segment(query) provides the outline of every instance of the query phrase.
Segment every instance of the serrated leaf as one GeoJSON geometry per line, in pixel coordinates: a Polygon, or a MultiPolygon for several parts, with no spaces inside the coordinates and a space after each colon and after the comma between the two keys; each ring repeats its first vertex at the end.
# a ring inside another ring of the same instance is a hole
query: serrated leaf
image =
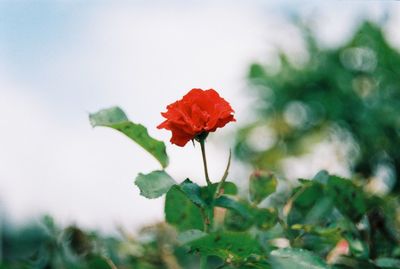
{"type": "Polygon", "coordinates": [[[148,174],[139,173],[135,180],[135,184],[137,185],[140,190],[140,194],[145,197],[151,199],[157,198],[164,194],[168,192],[171,187],[177,183],[164,171],[158,170],[159,171],[154,171],[148,174]]]}
{"type": "Polygon", "coordinates": [[[171,187],[166,196],[165,205],[165,213],[166,221],[170,224],[174,226],[180,231],[184,231],[192,229],[196,229],[199,230],[203,229],[203,224],[202,215],[199,207],[194,204],[182,191],[178,185],[176,185],[171,187]]]}
{"type": "Polygon", "coordinates": [[[203,208],[207,206],[206,202],[203,199],[201,195],[201,187],[195,183],[194,183],[188,179],[187,179],[179,185],[182,191],[187,197],[190,200],[195,204],[198,206],[203,208]]]}
{"type": "Polygon", "coordinates": [[[273,174],[268,172],[262,171],[255,171],[250,177],[249,189],[250,199],[253,202],[257,204],[259,203],[266,198],[271,194],[275,192],[278,184],[277,180],[273,174]]]}
{"type": "Polygon", "coordinates": [[[229,258],[232,261],[238,261],[243,260],[252,255],[260,254],[261,250],[258,242],[254,239],[247,233],[225,232],[216,232],[200,238],[189,243],[189,245],[193,251],[197,251],[204,255],[208,255],[217,256],[225,260],[229,258]]]}
{"type": "Polygon", "coordinates": [[[117,107],[113,107],[101,110],[95,113],[88,115],[92,126],[95,127],[100,126],[112,128],[121,132],[127,136],[139,145],[148,152],[159,161],[163,168],[167,167],[169,161],[167,156],[165,144],[161,141],[157,140],[153,138],[149,135],[147,129],[143,125],[134,123],[129,120],[124,112],[121,108],[117,107]]]}
{"type": "Polygon", "coordinates": [[[288,248],[284,249],[278,249],[271,252],[270,258],[270,262],[273,269],[284,269],[282,268],[289,269],[327,269],[329,268],[326,264],[322,259],[311,252],[303,249],[295,249],[288,248]]]}
{"type": "Polygon", "coordinates": [[[362,216],[367,210],[366,202],[363,191],[361,189],[354,185],[354,183],[347,179],[345,179],[335,176],[330,176],[328,180],[327,189],[329,195],[332,199],[337,209],[344,215],[348,217],[352,220],[356,222],[360,220],[362,216]]]}

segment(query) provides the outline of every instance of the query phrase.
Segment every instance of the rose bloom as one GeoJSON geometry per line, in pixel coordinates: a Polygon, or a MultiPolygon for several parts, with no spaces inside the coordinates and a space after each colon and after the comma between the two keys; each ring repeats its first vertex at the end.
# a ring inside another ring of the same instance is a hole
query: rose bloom
{"type": "Polygon", "coordinates": [[[231,108],[230,104],[217,93],[214,89],[204,90],[194,88],[181,99],[167,106],[167,112],[161,113],[161,115],[167,119],[156,128],[169,130],[172,132],[171,143],[178,145],[183,147],[189,141],[194,139],[200,135],[206,135],[210,132],[214,132],[216,129],[224,126],[231,121],[236,121],[233,115],[234,110],[231,108]]]}

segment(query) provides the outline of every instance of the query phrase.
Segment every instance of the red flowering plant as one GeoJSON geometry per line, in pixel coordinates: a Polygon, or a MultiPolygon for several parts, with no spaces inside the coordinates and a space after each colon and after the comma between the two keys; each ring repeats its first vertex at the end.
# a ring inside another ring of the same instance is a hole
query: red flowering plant
{"type": "Polygon", "coordinates": [[[235,121],[232,106],[214,90],[193,89],[181,99],[167,106],[167,111],[161,114],[165,119],[157,128],[172,131],[171,143],[183,147],[190,141],[200,143],[206,184],[201,186],[188,179],[177,181],[165,171],[168,161],[165,144],[151,137],[144,126],[131,122],[120,108],[116,107],[105,109],[90,115],[92,126],[106,126],[122,132],[150,153],[160,162],[162,169],[146,174],[139,173],[135,180],[142,196],[150,199],[157,198],[165,194],[165,221],[177,232],[162,241],[161,257],[168,253],[168,258],[152,267],[137,267],[141,268],[191,268],[198,263],[201,269],[210,268],[308,269],[313,268],[323,269],[334,268],[375,268],[384,264],[394,265],[397,261],[376,258],[392,254],[380,253],[377,249],[394,249],[377,247],[373,242],[388,245],[397,243],[398,238],[383,240],[390,232],[389,223],[380,218],[380,198],[365,193],[363,189],[352,181],[331,175],[324,171],[320,172],[311,180],[299,179],[299,185],[290,192],[277,193],[278,179],[269,171],[257,170],[249,176],[247,195],[239,195],[237,186],[228,179],[231,155],[221,180],[214,182],[209,179],[205,149],[205,142],[208,135],[229,123],[235,121]],[[362,229],[369,223],[374,226],[386,222],[385,233],[369,235],[365,240],[367,232],[362,229]],[[183,252],[192,255],[179,255],[183,252]]]}
{"type": "Polygon", "coordinates": [[[205,176],[207,184],[211,185],[211,182],[208,175],[204,144],[206,138],[210,132],[214,132],[218,128],[224,127],[228,123],[232,121],[236,121],[233,115],[234,110],[231,108],[230,104],[217,93],[214,89],[205,90],[194,88],[181,99],[167,106],[167,112],[160,114],[167,119],[156,128],[169,130],[172,132],[171,143],[175,144],[182,147],[186,145],[187,142],[194,139],[200,143],[202,151],[205,169],[205,176]]]}

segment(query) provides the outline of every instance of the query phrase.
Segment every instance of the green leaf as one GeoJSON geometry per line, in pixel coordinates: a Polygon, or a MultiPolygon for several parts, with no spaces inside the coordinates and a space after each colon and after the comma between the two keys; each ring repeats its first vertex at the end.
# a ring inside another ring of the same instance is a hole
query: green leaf
{"type": "Polygon", "coordinates": [[[250,177],[249,194],[250,192],[250,200],[255,203],[258,204],[263,200],[276,191],[277,185],[278,184],[277,180],[274,175],[268,172],[262,171],[255,171],[250,177]]]}
{"type": "Polygon", "coordinates": [[[195,204],[200,207],[205,208],[207,205],[205,201],[203,199],[201,195],[201,187],[195,183],[194,183],[188,179],[187,179],[179,185],[181,190],[187,197],[189,199],[195,204]]]}
{"type": "Polygon", "coordinates": [[[327,189],[329,195],[332,199],[337,209],[344,215],[348,217],[353,221],[358,222],[366,211],[367,210],[366,201],[362,189],[357,187],[350,180],[341,178],[336,176],[330,176],[328,180],[327,189]]]}
{"type": "Polygon", "coordinates": [[[152,155],[159,161],[163,168],[167,167],[169,162],[166,150],[165,144],[161,141],[157,140],[153,138],[149,135],[147,129],[143,125],[134,123],[129,120],[123,110],[118,107],[111,107],[113,108],[104,109],[97,112],[89,115],[90,122],[93,127],[101,126],[108,127],[112,128],[121,132],[127,136],[147,151],[152,155]]]}
{"type": "Polygon", "coordinates": [[[329,174],[326,170],[322,170],[318,172],[313,178],[313,180],[314,180],[322,184],[326,184],[329,179],[329,174]]]}
{"type": "Polygon", "coordinates": [[[382,257],[375,260],[375,264],[379,267],[384,268],[389,268],[391,269],[400,268],[400,259],[398,259],[382,257]]]}
{"type": "Polygon", "coordinates": [[[268,230],[276,225],[278,221],[278,213],[276,209],[272,208],[261,208],[263,209],[258,209],[255,214],[255,222],[258,228],[262,230],[268,230]]]}
{"type": "Polygon", "coordinates": [[[189,244],[192,250],[200,252],[202,255],[213,256],[217,256],[225,260],[229,258],[232,261],[239,261],[245,259],[251,255],[261,254],[261,250],[258,242],[254,239],[247,233],[227,232],[215,232],[203,237],[193,241],[189,244]]]}
{"type": "Polygon", "coordinates": [[[278,249],[271,252],[270,261],[273,269],[327,269],[329,268],[326,264],[321,258],[306,250],[302,249],[295,249],[288,248],[284,249],[278,249]]]}
{"type": "MultiPolygon", "coordinates": [[[[236,185],[232,182],[231,182],[225,181],[227,182],[224,182],[221,189],[223,190],[223,194],[231,195],[235,195],[238,193],[238,189],[236,185]]],[[[209,186],[205,187],[208,188],[211,193],[215,193],[216,190],[219,183],[214,183],[209,186]]]]}
{"type": "MultiPolygon", "coordinates": [[[[251,227],[253,226],[255,219],[253,213],[253,208],[249,205],[247,201],[241,201],[239,200],[234,202],[240,204],[239,210],[227,210],[224,220],[225,227],[230,230],[237,231],[243,231],[247,230],[251,227]],[[242,213],[245,212],[245,214],[242,213]]],[[[236,206],[232,206],[237,208],[237,204],[236,206]]]]}
{"type": "MultiPolygon", "coordinates": [[[[201,187],[201,194],[202,200],[204,200],[207,205],[210,206],[213,202],[215,194],[216,191],[219,183],[214,183],[212,184],[207,186],[201,187]]],[[[221,194],[236,195],[238,192],[237,186],[234,183],[230,182],[224,182],[221,189],[222,190],[221,194]]]]}
{"type": "MultiPolygon", "coordinates": [[[[352,257],[341,255],[335,259],[334,266],[333,264],[332,269],[354,269],[352,268],[359,269],[379,269],[369,260],[365,260],[359,259],[352,257]]],[[[392,268],[395,269],[399,269],[397,268],[392,268]]]]}
{"type": "Polygon", "coordinates": [[[202,216],[200,208],[193,203],[186,195],[181,189],[179,185],[173,185],[167,193],[165,203],[165,213],[166,221],[170,224],[174,226],[180,231],[184,231],[192,229],[203,230],[203,223],[202,216]]]}
{"type": "Polygon", "coordinates": [[[178,238],[177,238],[180,244],[186,244],[190,242],[198,239],[207,235],[208,234],[204,232],[199,230],[193,229],[192,230],[188,230],[183,232],[178,235],[178,238]]]}
{"type": "Polygon", "coordinates": [[[152,199],[157,198],[164,194],[168,192],[171,187],[177,183],[164,171],[158,170],[159,171],[154,171],[148,174],[139,173],[135,180],[135,184],[139,187],[141,195],[147,198],[152,199]]]}
{"type": "Polygon", "coordinates": [[[247,207],[241,203],[230,198],[226,196],[221,196],[215,200],[215,206],[217,206],[228,209],[233,210],[240,214],[244,217],[247,218],[251,218],[252,216],[252,212],[251,212],[249,207],[247,207]]]}
{"type": "Polygon", "coordinates": [[[237,213],[236,211],[228,210],[226,213],[224,220],[224,224],[227,229],[233,231],[245,231],[252,227],[254,223],[254,218],[250,218],[246,216],[246,217],[241,214],[237,213]]]}
{"type": "Polygon", "coordinates": [[[325,218],[329,216],[333,210],[334,209],[332,200],[330,197],[322,196],[317,201],[308,211],[307,214],[304,218],[304,223],[314,223],[323,222],[325,218]]]}
{"type": "Polygon", "coordinates": [[[296,191],[293,197],[294,197],[294,201],[295,205],[300,207],[303,208],[308,208],[314,205],[319,198],[320,198],[323,191],[322,185],[319,183],[314,181],[308,180],[303,180],[301,185],[298,191],[296,191]]]}
{"type": "Polygon", "coordinates": [[[291,198],[288,203],[290,210],[287,217],[287,221],[289,225],[300,223],[309,223],[314,221],[318,221],[318,216],[322,221],[322,217],[327,214],[326,213],[330,211],[332,207],[330,203],[330,198],[329,201],[325,201],[323,185],[313,180],[300,180],[301,185],[294,190],[291,198]]]}

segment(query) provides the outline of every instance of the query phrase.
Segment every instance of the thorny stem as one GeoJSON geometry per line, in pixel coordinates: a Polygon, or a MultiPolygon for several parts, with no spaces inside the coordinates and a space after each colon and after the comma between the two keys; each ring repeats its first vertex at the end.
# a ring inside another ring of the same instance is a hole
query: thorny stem
{"type": "Polygon", "coordinates": [[[231,162],[231,149],[229,152],[229,156],[227,166],[225,170],[224,174],[217,186],[216,191],[214,195],[214,199],[218,198],[221,194],[221,192],[223,185],[226,180],[227,177],[229,173],[229,170],[231,162]]]}
{"type": "Polygon", "coordinates": [[[200,139],[199,141],[201,148],[203,162],[204,168],[205,178],[208,186],[212,184],[209,177],[208,172],[206,156],[205,149],[205,139],[200,139]]]}
{"type": "MultiPolygon", "coordinates": [[[[201,137],[197,140],[200,144],[201,148],[203,162],[205,177],[208,187],[212,184],[209,177],[207,164],[205,148],[205,142],[206,134],[205,137],[201,137]]],[[[209,233],[210,219],[206,211],[202,209],[202,213],[204,222],[204,232],[209,233]]],[[[207,269],[207,255],[201,255],[200,260],[200,269],[207,269]]]]}

